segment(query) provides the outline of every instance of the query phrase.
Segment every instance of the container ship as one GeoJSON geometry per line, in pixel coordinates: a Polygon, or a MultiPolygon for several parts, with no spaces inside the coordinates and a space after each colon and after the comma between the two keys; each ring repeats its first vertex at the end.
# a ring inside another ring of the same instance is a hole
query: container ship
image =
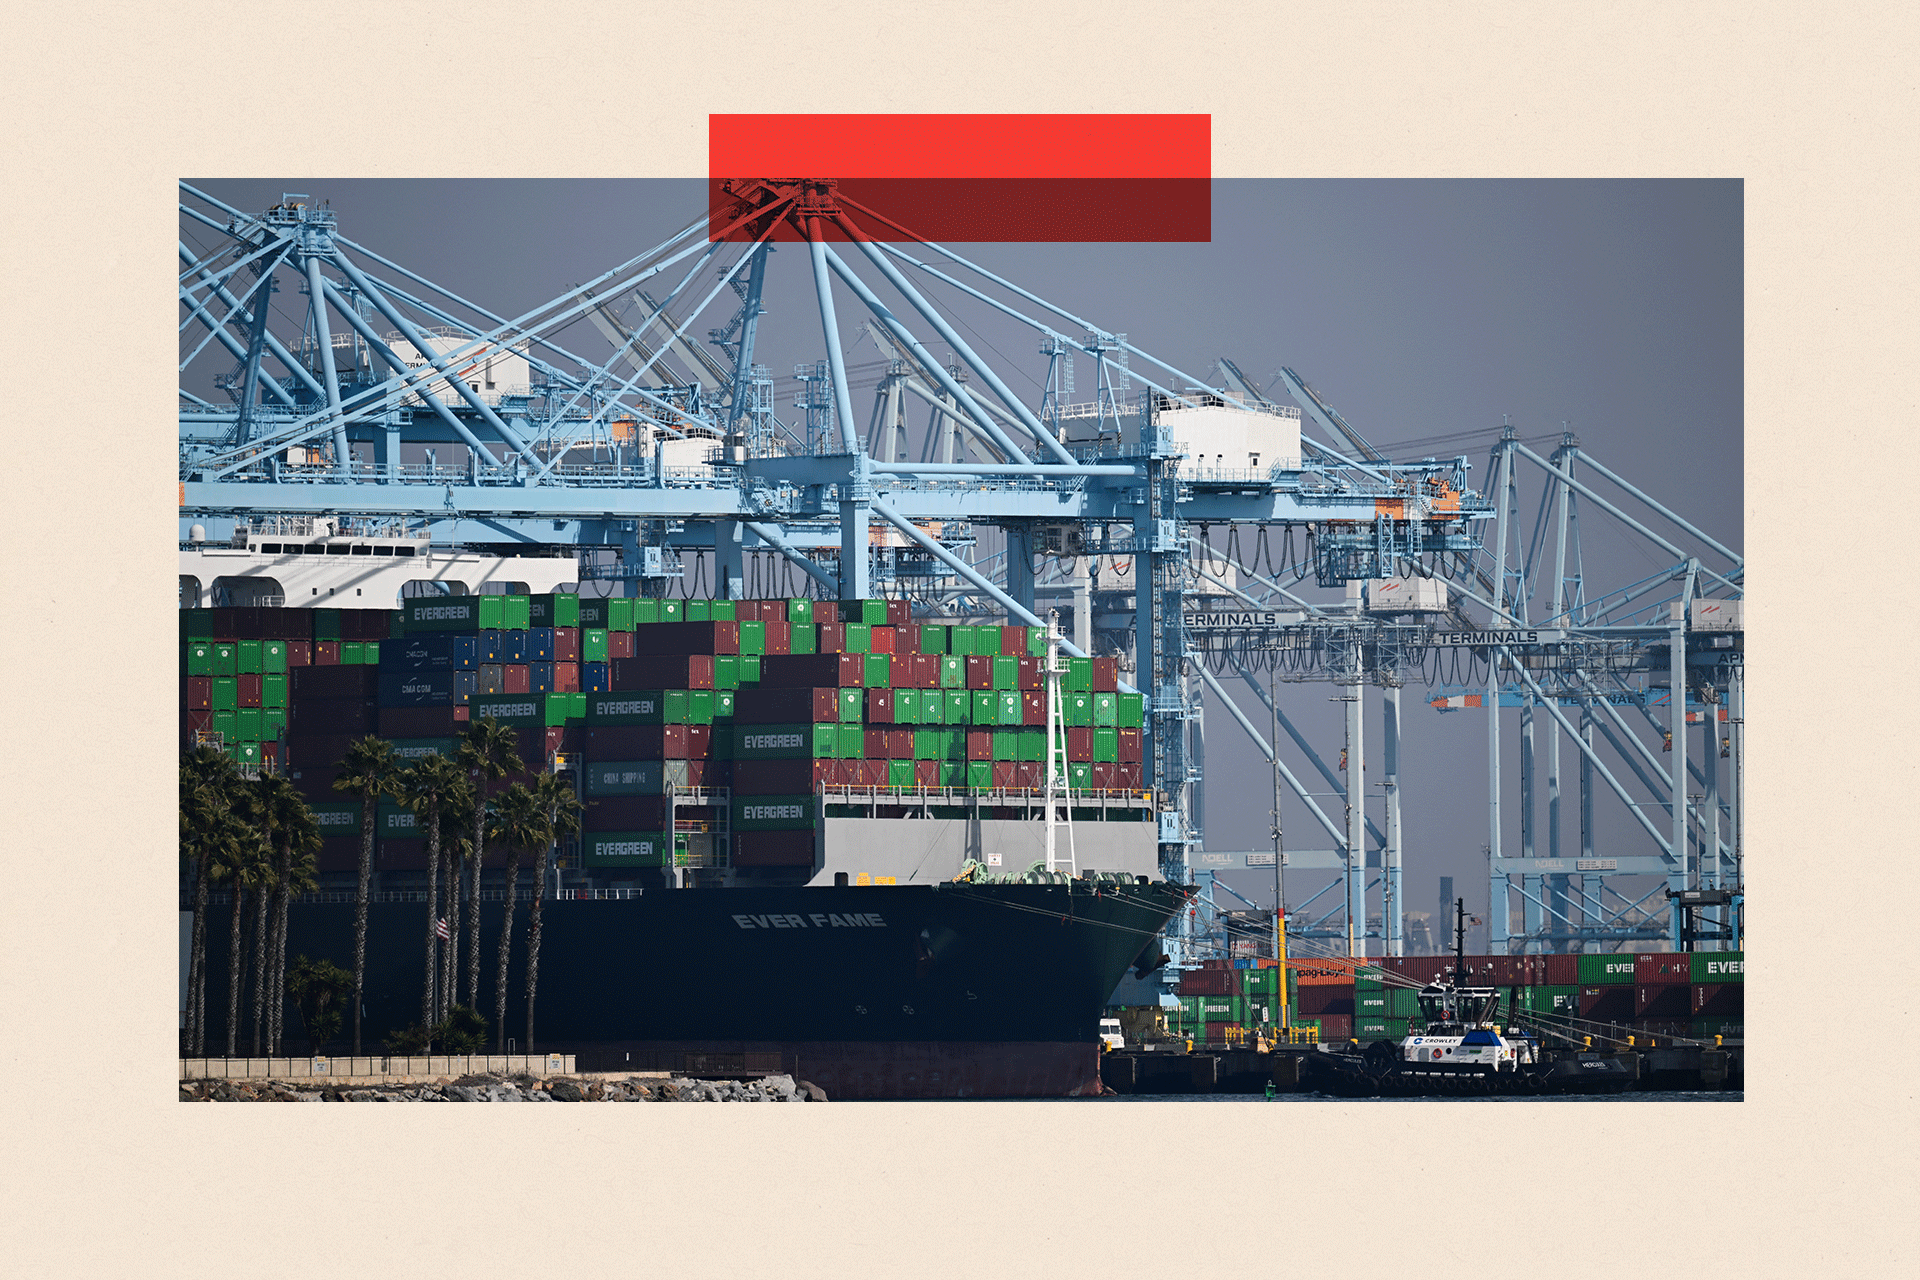
{"type": "MultiPolygon", "coordinates": [[[[332,787],[349,744],[370,734],[390,741],[401,760],[452,753],[469,724],[488,717],[515,729],[524,767],[572,778],[584,807],[580,835],[566,842],[546,894],[536,1007],[538,1051],[574,1053],[581,1070],[796,1071],[841,1098],[1066,1096],[1099,1089],[1097,1020],[1123,973],[1158,956],[1156,936],[1190,892],[1160,878],[1153,800],[1141,785],[1142,697],[1121,691],[1113,659],[1060,660],[1053,716],[1066,756],[1058,840],[1071,859],[1048,864],[1048,651],[1044,629],[913,619],[903,600],[725,600],[586,597],[563,592],[416,596],[398,609],[258,606],[181,609],[181,750],[215,742],[248,769],[276,769],[300,788],[327,836],[317,857],[322,889],[294,903],[287,951],[350,965],[361,808],[332,787]]],[[[409,810],[380,804],[363,1029],[372,1042],[418,1018],[426,851],[409,810]]],[[[503,851],[489,850],[480,928],[490,973],[505,896],[503,851]]],[[[209,1043],[224,1042],[225,928],[208,928],[209,1043]]],[[[506,1029],[526,1025],[519,991],[511,992],[506,1029]]]]}

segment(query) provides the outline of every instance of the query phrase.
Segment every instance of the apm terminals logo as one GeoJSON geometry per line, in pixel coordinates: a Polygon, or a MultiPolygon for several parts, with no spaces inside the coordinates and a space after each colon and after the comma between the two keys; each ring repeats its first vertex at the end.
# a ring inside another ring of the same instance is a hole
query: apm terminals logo
{"type": "Polygon", "coordinates": [[[742,821],[758,821],[788,819],[798,819],[806,816],[805,811],[799,804],[749,804],[742,807],[742,821]]]}
{"type": "Polygon", "coordinates": [[[800,747],[803,743],[802,735],[796,733],[780,733],[776,734],[753,734],[743,735],[743,749],[751,751],[773,750],[800,747]]]}

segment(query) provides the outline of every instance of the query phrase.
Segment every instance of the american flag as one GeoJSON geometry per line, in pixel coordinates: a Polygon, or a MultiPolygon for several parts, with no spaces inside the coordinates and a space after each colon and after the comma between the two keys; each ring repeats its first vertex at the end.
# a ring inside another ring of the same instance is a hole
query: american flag
{"type": "Polygon", "coordinates": [[[450,935],[450,929],[448,920],[443,917],[437,919],[435,930],[438,937],[443,940],[449,939],[450,935]]]}

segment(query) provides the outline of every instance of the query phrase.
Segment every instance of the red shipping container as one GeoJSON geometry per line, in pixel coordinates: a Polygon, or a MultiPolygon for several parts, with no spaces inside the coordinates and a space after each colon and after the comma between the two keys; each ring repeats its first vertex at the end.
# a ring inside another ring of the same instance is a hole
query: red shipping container
{"type": "Polygon", "coordinates": [[[1001,656],[1020,656],[1028,654],[1027,628],[1023,626],[1002,626],[998,628],[1000,645],[999,652],[1001,656]]]}
{"type": "Polygon", "coordinates": [[[741,795],[810,795],[829,782],[832,760],[778,759],[752,762],[752,767],[741,771],[734,787],[735,793],[741,795]]]}
{"type": "Polygon", "coordinates": [[[895,654],[889,655],[889,665],[888,686],[893,689],[916,688],[914,671],[911,659],[913,655],[895,654]]]}
{"type": "Polygon", "coordinates": [[[1010,761],[994,761],[992,769],[992,782],[994,787],[998,789],[1009,789],[1018,785],[1016,778],[1016,762],[1010,761]]]}
{"type": "Polygon", "coordinates": [[[289,694],[292,702],[340,698],[371,698],[377,696],[380,687],[378,667],[369,665],[309,667],[289,672],[289,694]]]}
{"type": "Polygon", "coordinates": [[[1320,1026],[1319,1038],[1321,1043],[1344,1043],[1352,1039],[1353,1025],[1353,1016],[1344,1015],[1327,1015],[1319,1018],[1320,1026]]]}
{"type": "Polygon", "coordinates": [[[634,657],[634,632],[613,630],[607,634],[608,659],[634,657]]]}
{"type": "Polygon", "coordinates": [[[581,657],[579,631],[578,627],[555,627],[553,631],[553,662],[579,662],[581,657]]]}
{"type": "Polygon", "coordinates": [[[329,735],[321,734],[289,736],[287,743],[287,768],[304,771],[310,769],[337,770],[354,742],[364,735],[344,734],[329,735]]]}
{"type": "Polygon", "coordinates": [[[888,746],[887,758],[891,760],[912,760],[914,756],[914,730],[910,728],[894,728],[886,731],[888,746]]]}
{"type": "Polygon", "coordinates": [[[1374,964],[1370,959],[1354,957],[1315,957],[1308,959],[1290,959],[1288,965],[1302,988],[1309,986],[1354,986],[1354,969],[1374,964]]]}
{"type": "Polygon", "coordinates": [[[733,834],[730,861],[735,867],[811,867],[815,860],[815,833],[810,830],[787,830],[783,831],[744,831],[733,834]]]}
{"type": "Polygon", "coordinates": [[[470,707],[464,703],[453,708],[453,718],[456,723],[464,724],[470,722],[470,707]]]}
{"type": "Polygon", "coordinates": [[[1117,764],[1110,762],[1097,762],[1091,765],[1092,780],[1094,789],[1100,791],[1115,791],[1120,789],[1117,764]]]}
{"type": "Polygon", "coordinates": [[[1136,791],[1143,789],[1144,785],[1143,774],[1143,764],[1139,762],[1123,762],[1116,764],[1116,775],[1120,789],[1136,791]]]}
{"type": "Polygon", "coordinates": [[[815,624],[839,623],[840,619],[837,602],[828,600],[814,600],[811,607],[811,621],[815,624]]]}
{"type": "Polygon", "coordinates": [[[1021,692],[1022,706],[1022,726],[1044,728],[1047,718],[1047,699],[1045,693],[1028,690],[1021,692]]]}
{"type": "Polygon", "coordinates": [[[1299,1011],[1303,1017],[1320,1017],[1330,1015],[1352,1015],[1355,1011],[1354,999],[1355,993],[1352,985],[1308,984],[1303,982],[1298,989],[1299,1011]]]}
{"type": "Polygon", "coordinates": [[[1213,969],[1188,970],[1180,975],[1175,990],[1178,996],[1226,996],[1231,994],[1232,971],[1213,969]]]}
{"type": "Polygon", "coordinates": [[[863,749],[865,758],[887,760],[888,734],[885,727],[866,727],[863,734],[863,749]]]}
{"type": "Polygon", "coordinates": [[[581,690],[580,664],[573,662],[554,662],[552,666],[554,692],[575,692],[581,690]]]}
{"type": "Polygon", "coordinates": [[[867,689],[866,694],[866,721],[870,724],[892,724],[895,720],[895,707],[892,689],[867,689]]]}
{"type": "Polygon", "coordinates": [[[611,686],[614,691],[681,689],[712,689],[714,664],[712,655],[669,656],[661,655],[638,655],[631,658],[613,660],[609,665],[611,686]]]}
{"type": "Polygon", "coordinates": [[[911,676],[906,686],[921,689],[933,689],[939,687],[940,664],[940,655],[915,654],[906,656],[911,669],[911,676]]]}
{"type": "Polygon", "coordinates": [[[378,706],[372,699],[297,700],[288,708],[288,732],[301,735],[320,734],[342,734],[361,735],[373,732],[378,722],[378,706]]]}
{"type": "Polygon", "coordinates": [[[1117,732],[1117,758],[1122,763],[1139,763],[1143,761],[1143,743],[1141,730],[1121,728],[1117,732]]]}
{"type": "MultiPolygon", "coordinates": [[[[410,871],[427,869],[425,840],[420,839],[382,840],[377,841],[376,866],[379,871],[410,871]]],[[[523,866],[527,863],[523,854],[523,866]]]]}
{"type": "Polygon", "coordinates": [[[1035,790],[1041,790],[1045,784],[1045,765],[1040,762],[1016,762],[1014,786],[1035,790]]]}
{"type": "Polygon", "coordinates": [[[1068,726],[1066,730],[1068,761],[1075,763],[1090,763],[1092,759],[1093,728],[1068,726]]]}
{"type": "Polygon", "coordinates": [[[834,723],[838,720],[839,688],[744,686],[735,694],[734,719],[736,724],[834,723]]]}
{"type": "Polygon", "coordinates": [[[1675,983],[1635,984],[1635,1018],[1684,1018],[1691,1015],[1691,993],[1689,988],[1675,983]]]}
{"type": "Polygon", "coordinates": [[[993,757],[992,730],[980,728],[968,728],[966,742],[968,761],[991,761],[993,757]]]}
{"type": "Polygon", "coordinates": [[[1544,984],[1549,985],[1578,985],[1578,954],[1551,954],[1541,957],[1544,962],[1544,984]]]}
{"type": "Polygon", "coordinates": [[[713,725],[690,725],[684,726],[686,746],[685,759],[709,759],[713,753],[713,725]]]}
{"type": "Polygon", "coordinates": [[[888,785],[890,761],[886,759],[870,758],[848,762],[856,767],[856,786],[885,789],[888,785]]]}
{"type": "Polygon", "coordinates": [[[843,624],[838,623],[818,622],[816,626],[816,653],[821,654],[843,654],[845,650],[845,629],[843,624]]]}
{"type": "Polygon", "coordinates": [[[1665,983],[1670,984],[1691,984],[1691,956],[1687,953],[1641,953],[1635,955],[1635,984],[1665,983]]]}
{"type": "Polygon", "coordinates": [[[502,664],[502,692],[506,694],[522,694],[531,692],[530,664],[502,664]]]}
{"type": "Polygon", "coordinates": [[[858,688],[863,686],[863,656],[822,653],[811,655],[789,655],[762,658],[760,687],[821,688],[825,687],[858,688]]]}
{"type": "Polygon", "coordinates": [[[313,643],[312,666],[330,666],[339,664],[339,641],[317,641],[313,643]]]}
{"type": "Polygon", "coordinates": [[[1723,984],[1700,984],[1691,986],[1691,1015],[1696,1016],[1728,1016],[1744,1014],[1744,983],[1727,983],[1723,984]]]}
{"type": "Polygon", "coordinates": [[[892,626],[878,625],[870,628],[870,653],[892,655],[899,651],[897,647],[897,632],[892,626]]]}
{"type": "Polygon", "coordinates": [[[1589,1020],[1624,1024],[1632,1020],[1635,988],[1622,984],[1607,985],[1581,988],[1578,997],[1580,1018],[1589,1020]]]}
{"type": "Polygon", "coordinates": [[[606,761],[686,759],[686,726],[652,725],[588,725],[584,745],[584,753],[589,760],[606,761]]]}
{"type": "Polygon", "coordinates": [[[414,707],[384,707],[379,710],[378,723],[380,736],[387,738],[446,737],[453,736],[459,731],[456,727],[461,718],[455,712],[467,711],[467,707],[435,706],[414,707]]]}
{"type": "Polygon", "coordinates": [[[585,831],[660,831],[665,829],[667,820],[667,797],[656,795],[637,795],[633,796],[605,796],[589,799],[580,823],[585,831]]]}
{"type": "Polygon", "coordinates": [[[313,647],[311,641],[289,640],[286,646],[286,660],[289,668],[311,666],[313,647]]]}
{"type": "Polygon", "coordinates": [[[989,690],[993,689],[992,678],[992,658],[987,656],[969,655],[965,659],[965,673],[966,687],[970,690],[989,690]]]}
{"type": "Polygon", "coordinates": [[[733,621],[683,622],[642,625],[635,630],[635,655],[683,656],[696,654],[715,655],[739,654],[738,623],[733,621]]]}
{"type": "Polygon", "coordinates": [[[938,789],[940,785],[939,778],[940,761],[931,760],[914,760],[915,786],[925,789],[938,789]]]}
{"type": "Polygon", "coordinates": [[[237,693],[237,706],[244,708],[261,708],[262,678],[260,674],[240,674],[236,679],[237,693]]]}
{"type": "Polygon", "coordinates": [[[792,624],[783,619],[774,620],[763,616],[761,620],[764,625],[764,654],[769,655],[786,655],[790,653],[792,624]]]}
{"type": "Polygon", "coordinates": [[[1439,956],[1423,956],[1405,957],[1383,957],[1378,963],[1389,972],[1395,973],[1424,985],[1435,981],[1443,970],[1451,966],[1450,958],[1439,956]]]}
{"type": "Polygon", "coordinates": [[[1094,657],[1091,661],[1091,676],[1092,692],[1118,692],[1118,659],[1111,657],[1094,657]]]}
{"type": "Polygon", "coordinates": [[[1018,657],[1017,687],[1022,691],[1043,690],[1045,686],[1041,659],[1029,656],[1018,657]]]}
{"type": "Polygon", "coordinates": [[[195,709],[210,709],[211,686],[212,676],[189,676],[182,679],[181,702],[182,708],[195,709]]]}
{"type": "Polygon", "coordinates": [[[911,601],[900,599],[887,599],[886,604],[886,624],[892,627],[903,627],[910,626],[912,622],[912,608],[911,601]]]}

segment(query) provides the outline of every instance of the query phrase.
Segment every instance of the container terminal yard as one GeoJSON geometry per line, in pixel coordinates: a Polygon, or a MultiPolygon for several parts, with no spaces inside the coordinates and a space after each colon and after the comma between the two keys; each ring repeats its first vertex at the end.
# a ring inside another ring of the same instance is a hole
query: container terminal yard
{"type": "MultiPolygon", "coordinates": [[[[1500,426],[1485,457],[1393,457],[1288,364],[1265,379],[1236,351],[1190,372],[945,246],[914,238],[832,179],[728,180],[594,279],[555,282],[548,303],[510,316],[354,238],[352,207],[292,191],[256,208],[181,184],[180,747],[292,785],[314,820],[312,873],[245,898],[286,908],[271,948],[364,969],[351,1036],[374,1043],[469,1004],[521,1048],[575,1054],[582,1069],[805,1075],[835,1099],[1305,1089],[1340,1095],[1740,1088],[1743,1071],[1743,560],[1565,429],[1546,440],[1500,426]],[[462,859],[417,799],[349,794],[356,744],[388,742],[395,767],[450,760],[487,723],[513,731],[511,778],[558,780],[579,819],[531,848],[503,838],[462,859]],[[1484,768],[1483,886],[1457,894],[1415,909],[1404,863],[1439,841],[1402,803],[1403,713],[1435,715],[1484,768]],[[1208,721],[1216,748],[1243,733],[1260,760],[1271,839],[1238,851],[1207,838],[1208,721]],[[1613,582],[1582,544],[1600,532],[1641,567],[1613,582]],[[1024,330],[1023,393],[985,321],[1024,330]],[[796,315],[814,324],[810,349],[790,351],[796,315]],[[1335,737],[1306,710],[1337,700],[1335,737]]],[[[301,1039],[258,1001],[260,940],[203,856],[182,861],[182,1056],[280,1056],[301,1039]]]]}

